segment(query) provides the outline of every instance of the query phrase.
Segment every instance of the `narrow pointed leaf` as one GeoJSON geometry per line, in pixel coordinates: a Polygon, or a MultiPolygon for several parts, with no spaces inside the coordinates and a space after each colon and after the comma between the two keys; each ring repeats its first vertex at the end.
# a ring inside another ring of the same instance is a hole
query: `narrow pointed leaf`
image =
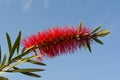
{"type": "MultiPolygon", "coordinates": [[[[28,72],[19,72],[22,74],[32,77],[40,78],[41,76],[34,73],[28,72]]],[[[16,70],[20,68],[14,67],[15,71],[16,70]]]]}
{"type": "MultiPolygon", "coordinates": [[[[30,59],[39,57],[41,56],[29,56],[31,57],[23,58],[22,58],[18,60],[17,61],[16,63],[10,66],[7,66],[6,70],[5,71],[11,72],[9,70],[14,67],[21,64],[22,63],[23,63],[30,59]]],[[[9,64],[12,63],[10,60],[9,64]]]]}
{"type": "Polygon", "coordinates": [[[96,38],[92,37],[92,39],[98,43],[103,45],[103,42],[100,40],[96,38]]]}
{"type": "Polygon", "coordinates": [[[80,22],[78,27],[79,33],[81,31],[82,27],[82,22],[80,22]]]}
{"type": "Polygon", "coordinates": [[[87,40],[86,44],[88,49],[90,53],[92,52],[91,47],[89,42],[87,40]]]}
{"type": "Polygon", "coordinates": [[[10,37],[8,33],[6,33],[7,45],[8,43],[9,54],[11,51],[12,45],[10,37]]]}
{"type": "Polygon", "coordinates": [[[102,30],[94,34],[96,36],[103,37],[109,34],[111,32],[107,30],[102,30]]]}
{"type": "Polygon", "coordinates": [[[0,80],[8,80],[8,78],[0,76],[0,80]]]}
{"type": "Polygon", "coordinates": [[[92,34],[99,30],[102,26],[98,26],[98,27],[94,29],[91,33],[92,34]]]}
{"type": "Polygon", "coordinates": [[[0,47],[0,65],[1,63],[1,45],[0,47]]]}
{"type": "Polygon", "coordinates": [[[21,30],[18,35],[18,40],[17,51],[17,55],[19,52],[20,43],[21,37],[21,30]]]}
{"type": "Polygon", "coordinates": [[[8,72],[33,72],[44,71],[44,69],[38,69],[34,68],[36,69],[32,68],[28,68],[26,69],[21,69],[11,70],[8,72]]]}
{"type": "Polygon", "coordinates": [[[2,62],[0,66],[1,67],[5,64],[6,60],[6,54],[4,54],[4,56],[2,60],[2,62]]]}
{"type": "Polygon", "coordinates": [[[22,58],[21,61],[26,61],[31,59],[41,57],[39,56],[33,55],[35,56],[26,57],[28,58],[22,58]]]}
{"type": "Polygon", "coordinates": [[[19,72],[22,74],[32,77],[40,78],[41,76],[34,73],[28,72],[19,72]]]}
{"type": "Polygon", "coordinates": [[[26,50],[24,53],[22,53],[19,55],[10,60],[10,62],[13,62],[20,59],[24,56],[30,53],[31,51],[31,49],[26,50]]]}
{"type": "Polygon", "coordinates": [[[41,76],[34,73],[28,72],[19,72],[25,75],[33,77],[40,78],[41,76]]]}
{"type": "Polygon", "coordinates": [[[14,43],[10,53],[9,60],[9,62],[12,57],[16,49],[17,49],[17,53],[19,51],[19,47],[21,35],[21,31],[20,31],[14,43]]]}
{"type": "Polygon", "coordinates": [[[24,53],[25,49],[25,48],[26,47],[22,48],[21,53],[24,53]]]}
{"type": "Polygon", "coordinates": [[[45,64],[44,63],[33,60],[27,60],[27,62],[34,64],[45,66],[47,65],[45,64]]]}

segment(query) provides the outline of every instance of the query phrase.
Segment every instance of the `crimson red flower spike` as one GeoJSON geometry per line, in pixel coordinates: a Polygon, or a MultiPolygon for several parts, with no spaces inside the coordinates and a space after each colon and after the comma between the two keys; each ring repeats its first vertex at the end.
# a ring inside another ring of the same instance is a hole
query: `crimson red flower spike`
{"type": "Polygon", "coordinates": [[[76,48],[80,48],[84,45],[86,45],[86,42],[89,42],[90,44],[91,40],[90,35],[89,35],[91,32],[89,28],[87,28],[83,27],[80,32],[78,32],[78,28],[71,26],[63,26],[61,27],[55,27],[48,29],[47,30],[42,32],[38,32],[37,34],[34,34],[30,36],[25,38],[22,40],[22,44],[25,48],[29,48],[33,46],[34,46],[34,48],[39,50],[41,55],[45,56],[46,57],[53,57],[64,54],[68,53],[72,53],[76,50],[78,49],[76,48]],[[86,35],[87,33],[87,37],[86,35]]]}
{"type": "Polygon", "coordinates": [[[77,27],[69,26],[65,26],[59,27],[59,26],[48,29],[45,31],[41,31],[36,34],[34,34],[30,36],[26,37],[22,40],[22,44],[26,49],[31,47],[35,47],[33,48],[34,50],[32,51],[39,51],[40,55],[42,55],[44,57],[48,57],[52,58],[57,56],[65,54],[72,53],[78,49],[82,47],[88,47],[88,48],[91,53],[91,49],[90,46],[91,42],[94,37],[94,35],[91,30],[92,29],[84,27],[83,28],[82,23],[79,24],[81,25],[77,27]]]}

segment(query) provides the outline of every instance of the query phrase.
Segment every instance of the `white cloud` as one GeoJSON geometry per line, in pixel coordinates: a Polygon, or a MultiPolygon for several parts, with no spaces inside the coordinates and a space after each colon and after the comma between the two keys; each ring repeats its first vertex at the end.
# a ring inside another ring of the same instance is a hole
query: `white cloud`
{"type": "MultiPolygon", "coordinates": [[[[4,6],[11,6],[11,5],[14,5],[17,4],[18,6],[17,7],[20,7],[21,10],[26,13],[27,11],[29,11],[32,7],[33,2],[37,1],[37,0],[0,0],[0,5],[2,5],[3,6],[4,5],[4,6]]],[[[50,6],[50,0],[40,0],[40,2],[42,2],[43,6],[44,9],[47,10],[49,7],[50,6]]],[[[39,0],[38,0],[39,1],[39,0]]]]}
{"type": "Polygon", "coordinates": [[[49,5],[49,0],[43,0],[43,3],[44,9],[48,9],[49,5]]]}
{"type": "Polygon", "coordinates": [[[33,0],[0,0],[0,5],[5,6],[10,6],[15,4],[19,4],[18,5],[17,7],[21,7],[19,8],[24,12],[25,12],[29,11],[32,5],[33,0]]]}
{"type": "Polygon", "coordinates": [[[33,0],[22,0],[21,3],[21,7],[22,11],[27,12],[29,9],[30,11],[30,9],[32,5],[33,0]]]}

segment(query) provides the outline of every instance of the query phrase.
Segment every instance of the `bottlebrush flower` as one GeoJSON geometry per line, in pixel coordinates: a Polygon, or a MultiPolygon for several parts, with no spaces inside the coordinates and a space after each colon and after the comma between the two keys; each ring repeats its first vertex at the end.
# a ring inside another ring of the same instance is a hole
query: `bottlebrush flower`
{"type": "Polygon", "coordinates": [[[78,49],[82,47],[88,47],[91,53],[90,43],[91,44],[92,39],[93,39],[99,43],[101,43],[99,42],[103,43],[95,37],[93,36],[96,34],[92,34],[97,31],[98,30],[96,30],[92,32],[90,28],[82,27],[81,22],[80,25],[77,27],[69,26],[65,26],[59,27],[59,26],[48,29],[45,31],[41,31],[36,34],[32,34],[31,36],[25,37],[22,41],[22,45],[27,49],[31,47],[33,47],[33,51],[35,51],[35,55],[37,55],[36,52],[38,49],[41,56],[42,55],[44,57],[48,57],[52,58],[57,56],[69,53],[72,53],[78,49]]]}

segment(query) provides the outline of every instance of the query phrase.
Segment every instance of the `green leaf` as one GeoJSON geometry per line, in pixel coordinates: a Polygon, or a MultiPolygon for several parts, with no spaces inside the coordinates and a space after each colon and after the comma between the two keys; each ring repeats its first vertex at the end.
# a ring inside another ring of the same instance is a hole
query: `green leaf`
{"type": "Polygon", "coordinates": [[[80,32],[82,28],[82,24],[81,20],[78,27],[79,32],[80,32]]]}
{"type": "Polygon", "coordinates": [[[90,45],[90,44],[87,40],[86,43],[87,47],[91,54],[92,51],[90,45]]]}
{"type": "MultiPolygon", "coordinates": [[[[32,56],[25,58],[21,58],[20,60],[16,60],[18,61],[14,64],[10,66],[7,66],[5,71],[8,71],[12,68],[16,66],[21,64],[21,63],[25,62],[30,59],[40,57],[38,56],[32,56]]],[[[12,63],[10,60],[9,64],[12,63]]]]}
{"type": "Polygon", "coordinates": [[[18,35],[18,40],[17,51],[17,55],[19,52],[19,50],[21,38],[21,30],[18,35]]]}
{"type": "Polygon", "coordinates": [[[20,59],[24,56],[30,53],[32,48],[32,47],[28,49],[24,52],[10,60],[10,62],[13,62],[20,59]]]}
{"type": "Polygon", "coordinates": [[[40,69],[34,68],[36,69],[32,68],[28,68],[26,69],[21,69],[11,70],[8,72],[33,72],[44,71],[44,69],[40,69]]]}
{"type": "Polygon", "coordinates": [[[103,45],[103,42],[100,40],[96,38],[92,37],[92,39],[98,43],[103,45]]]}
{"type": "MultiPolygon", "coordinates": [[[[41,76],[34,73],[28,72],[19,72],[22,74],[29,76],[38,78],[41,77],[41,76]]],[[[14,67],[15,71],[16,70],[20,68],[14,67]]]]}
{"type": "Polygon", "coordinates": [[[9,54],[11,51],[12,45],[10,37],[8,33],[6,33],[7,45],[8,43],[9,54]]]}
{"type": "Polygon", "coordinates": [[[34,64],[45,66],[47,65],[45,64],[44,63],[33,60],[27,60],[27,62],[34,64]]]}
{"type": "Polygon", "coordinates": [[[8,78],[0,76],[0,80],[8,80],[8,78]]]}
{"type": "Polygon", "coordinates": [[[5,53],[1,64],[0,67],[4,66],[4,65],[6,61],[6,55],[5,53]]]}
{"type": "Polygon", "coordinates": [[[26,47],[22,48],[21,53],[24,53],[25,49],[25,48],[26,47]]]}
{"type": "Polygon", "coordinates": [[[111,31],[106,30],[102,30],[94,34],[96,36],[103,37],[111,33],[109,32],[111,31]]]}
{"type": "Polygon", "coordinates": [[[99,30],[102,26],[98,26],[98,27],[94,29],[91,33],[92,34],[99,30]]]}
{"type": "Polygon", "coordinates": [[[1,45],[0,47],[0,65],[1,63],[1,45]]]}
{"type": "Polygon", "coordinates": [[[10,52],[10,55],[8,60],[9,62],[12,57],[16,49],[17,49],[17,53],[19,51],[19,47],[21,35],[21,31],[20,31],[16,39],[10,52]]]}
{"type": "Polygon", "coordinates": [[[37,58],[41,56],[32,55],[34,56],[30,56],[26,58],[22,58],[21,61],[25,61],[29,60],[33,58],[37,58]]]}
{"type": "Polygon", "coordinates": [[[28,72],[19,72],[25,75],[33,77],[40,78],[41,76],[34,73],[28,72]]]}

